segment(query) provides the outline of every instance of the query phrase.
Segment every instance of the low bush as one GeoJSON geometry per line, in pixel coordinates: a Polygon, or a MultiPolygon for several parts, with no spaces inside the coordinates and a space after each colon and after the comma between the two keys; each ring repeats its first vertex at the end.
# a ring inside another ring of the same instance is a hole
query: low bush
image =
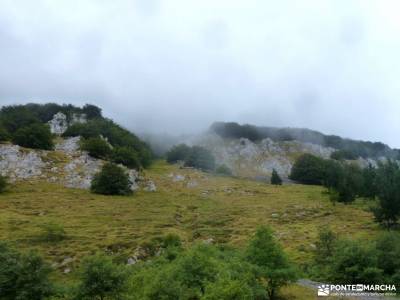
{"type": "Polygon", "coordinates": [[[132,193],[130,188],[132,184],[127,173],[119,166],[113,163],[105,163],[100,172],[95,175],[92,181],[91,186],[91,191],[95,193],[107,195],[127,195],[132,193]]]}
{"type": "Polygon", "coordinates": [[[185,166],[189,167],[193,167],[204,171],[213,171],[215,168],[215,159],[211,152],[208,150],[202,147],[198,146],[193,146],[188,156],[185,161],[185,166]]]}
{"type": "Polygon", "coordinates": [[[338,150],[333,152],[332,153],[330,157],[330,158],[336,160],[355,160],[359,157],[357,155],[350,151],[346,150],[338,150]]]}
{"type": "Polygon", "coordinates": [[[6,177],[0,175],[0,193],[4,192],[6,190],[7,186],[8,182],[7,184],[7,180],[6,177]]]}
{"type": "Polygon", "coordinates": [[[271,177],[271,181],[270,181],[272,185],[282,185],[282,180],[281,178],[275,169],[273,169],[271,177]]]}
{"type": "Polygon", "coordinates": [[[316,156],[309,154],[303,154],[296,160],[292,168],[289,178],[300,183],[307,184],[314,184],[318,185],[322,184],[324,177],[324,160],[316,156]]]}
{"type": "Polygon", "coordinates": [[[103,159],[107,159],[111,154],[112,150],[109,144],[103,139],[99,137],[92,137],[87,139],[83,139],[80,144],[80,149],[88,152],[90,156],[97,158],[103,159]]]}
{"type": "Polygon", "coordinates": [[[104,299],[122,299],[127,287],[128,274],[124,267],[113,263],[110,257],[104,255],[98,254],[87,258],[83,262],[80,274],[80,283],[77,289],[75,299],[79,300],[104,299]]]}
{"type": "Polygon", "coordinates": [[[191,149],[191,147],[190,147],[185,144],[178,144],[180,145],[176,145],[169,150],[166,154],[166,159],[168,163],[175,163],[179,161],[183,161],[184,162],[188,157],[190,153],[191,149]]]}
{"type": "Polygon", "coordinates": [[[7,131],[4,127],[0,126],[0,142],[9,141],[11,138],[10,134],[7,131]]]}
{"type": "Polygon", "coordinates": [[[329,229],[325,229],[320,232],[318,241],[316,242],[315,259],[314,258],[315,265],[312,272],[312,276],[317,280],[343,284],[355,284],[359,283],[366,284],[384,283],[389,284],[394,284],[398,283],[398,271],[400,267],[400,235],[396,232],[389,232],[382,235],[373,241],[368,241],[341,239],[329,229]]]}
{"type": "Polygon", "coordinates": [[[224,164],[221,165],[217,167],[215,172],[220,175],[232,176],[232,170],[224,164]]]}
{"type": "Polygon", "coordinates": [[[30,252],[26,254],[21,254],[14,250],[4,243],[0,243],[0,298],[6,300],[42,300],[47,298],[54,294],[55,290],[49,279],[51,269],[43,260],[39,255],[34,252],[30,252]]]}
{"type": "Polygon", "coordinates": [[[18,145],[29,148],[49,150],[53,149],[53,137],[50,131],[49,126],[39,123],[35,123],[30,125],[26,127],[23,127],[17,130],[13,136],[13,142],[18,145]]]}
{"type": "Polygon", "coordinates": [[[43,231],[40,237],[42,241],[51,242],[58,242],[64,240],[67,236],[63,226],[59,224],[54,223],[50,223],[42,226],[43,231]]]}
{"type": "Polygon", "coordinates": [[[118,147],[114,148],[111,155],[111,159],[114,163],[118,164],[122,164],[129,168],[134,169],[140,169],[141,167],[137,152],[133,149],[125,147],[118,147]]]}

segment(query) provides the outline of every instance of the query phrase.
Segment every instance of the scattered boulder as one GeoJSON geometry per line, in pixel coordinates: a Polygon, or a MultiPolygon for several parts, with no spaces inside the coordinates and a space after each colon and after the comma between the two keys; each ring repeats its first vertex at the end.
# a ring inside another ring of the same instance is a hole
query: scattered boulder
{"type": "Polygon", "coordinates": [[[184,175],[177,174],[175,175],[174,175],[172,180],[174,181],[172,182],[177,182],[186,180],[185,179],[185,176],[184,175]]]}
{"type": "Polygon", "coordinates": [[[157,190],[156,186],[154,182],[150,180],[150,181],[147,182],[147,186],[145,187],[145,191],[152,192],[158,191],[157,190]]]}

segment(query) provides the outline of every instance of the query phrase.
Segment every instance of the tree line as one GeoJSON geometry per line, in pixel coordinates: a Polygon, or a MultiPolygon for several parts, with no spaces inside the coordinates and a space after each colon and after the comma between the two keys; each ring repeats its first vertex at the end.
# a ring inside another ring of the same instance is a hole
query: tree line
{"type": "Polygon", "coordinates": [[[371,204],[371,209],[374,214],[376,221],[387,227],[391,227],[396,226],[400,217],[400,169],[399,165],[396,161],[388,160],[378,163],[377,167],[370,165],[365,168],[360,168],[357,164],[344,161],[338,161],[330,159],[325,159],[309,154],[305,154],[298,157],[293,166],[289,178],[299,183],[321,185],[327,188],[333,201],[337,201],[347,203],[353,202],[357,197],[361,197],[373,200],[371,204]]]}
{"type": "Polygon", "coordinates": [[[122,264],[114,261],[112,257],[104,254],[96,254],[84,259],[77,273],[77,282],[62,286],[52,281],[52,268],[35,252],[21,253],[4,243],[0,243],[0,287],[1,299],[10,300],[74,299],[78,300],[95,299],[170,300],[182,299],[203,300],[259,299],[275,299],[281,287],[295,280],[298,273],[268,227],[259,227],[244,249],[240,250],[226,245],[212,245],[201,242],[187,248],[182,243],[179,236],[172,234],[153,239],[147,246],[149,255],[148,259],[131,265],[122,264]]]}

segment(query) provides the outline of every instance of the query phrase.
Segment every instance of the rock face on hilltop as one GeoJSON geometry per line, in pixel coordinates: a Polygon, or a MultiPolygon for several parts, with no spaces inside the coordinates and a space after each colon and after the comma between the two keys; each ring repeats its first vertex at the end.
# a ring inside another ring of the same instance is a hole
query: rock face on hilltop
{"type": "Polygon", "coordinates": [[[54,115],[52,119],[47,123],[50,127],[50,131],[54,134],[58,135],[62,135],[68,128],[71,125],[77,123],[85,123],[87,122],[87,118],[85,114],[78,114],[74,113],[70,122],[68,121],[67,117],[64,113],[60,112],[58,112],[58,113],[54,115]]]}
{"type": "MultiPolygon", "coordinates": [[[[316,144],[297,141],[286,141],[276,142],[269,138],[264,139],[258,142],[253,142],[246,138],[234,139],[229,139],[223,138],[215,134],[206,134],[199,137],[194,138],[188,143],[202,146],[210,150],[216,158],[217,165],[224,164],[230,168],[235,176],[267,180],[270,178],[273,169],[276,169],[278,173],[284,180],[288,180],[289,175],[296,158],[305,153],[312,154],[327,160],[335,149],[316,144]]],[[[369,164],[376,165],[376,161],[372,159],[365,159],[360,158],[355,162],[364,168],[369,164]]]]}
{"type": "MultiPolygon", "coordinates": [[[[191,140],[190,143],[202,146],[208,149],[212,152],[216,159],[218,165],[224,164],[230,168],[235,176],[264,179],[270,178],[273,169],[276,169],[278,173],[283,179],[287,180],[296,158],[305,153],[309,153],[327,159],[335,149],[315,144],[296,141],[288,141],[276,142],[268,138],[262,140],[258,142],[253,142],[246,138],[234,139],[229,139],[223,138],[215,134],[206,134],[191,140]]],[[[364,166],[371,162],[359,158],[359,164],[364,166]]]]}
{"type": "MultiPolygon", "coordinates": [[[[25,180],[44,180],[54,183],[58,183],[66,187],[85,189],[89,189],[94,175],[99,172],[105,161],[91,157],[84,151],[79,151],[79,143],[80,137],[72,137],[65,139],[59,139],[55,147],[55,151],[36,150],[23,148],[19,146],[10,144],[0,144],[0,172],[2,176],[7,176],[9,181],[13,182],[25,180]]],[[[128,169],[124,167],[129,175],[132,185],[132,190],[137,190],[141,188],[146,191],[153,192],[157,190],[154,182],[145,179],[135,169],[128,169]]]]}

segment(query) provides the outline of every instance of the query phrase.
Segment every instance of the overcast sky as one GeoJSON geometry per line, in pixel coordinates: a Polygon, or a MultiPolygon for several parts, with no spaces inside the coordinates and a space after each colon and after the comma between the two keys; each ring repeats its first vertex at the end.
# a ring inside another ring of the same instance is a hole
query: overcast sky
{"type": "Polygon", "coordinates": [[[41,1],[0,0],[0,104],[29,102],[92,103],[102,107],[105,115],[133,130],[183,133],[204,129],[213,121],[234,121],[259,125],[303,127],[353,138],[384,142],[394,147],[400,147],[400,1],[368,0],[261,1],[245,0],[95,0],[41,1]]]}

